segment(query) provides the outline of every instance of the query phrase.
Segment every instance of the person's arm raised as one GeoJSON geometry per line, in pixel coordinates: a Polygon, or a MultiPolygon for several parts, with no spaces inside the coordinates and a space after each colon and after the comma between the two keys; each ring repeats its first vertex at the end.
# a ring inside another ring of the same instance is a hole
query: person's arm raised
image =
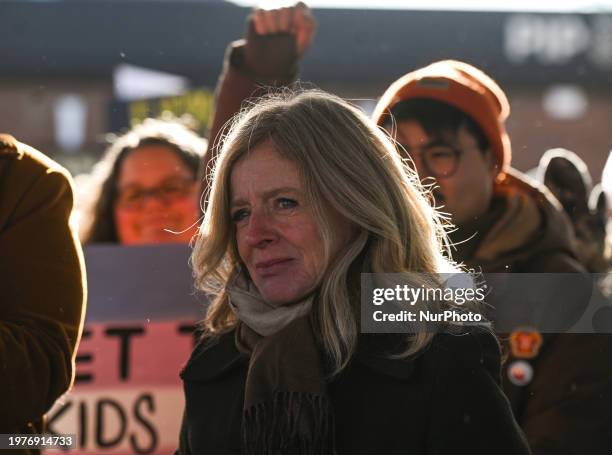
{"type": "Polygon", "coordinates": [[[304,3],[298,2],[295,6],[270,10],[255,9],[247,20],[245,38],[231,43],[227,49],[222,73],[217,85],[214,115],[209,136],[208,148],[203,160],[204,182],[204,191],[207,192],[209,174],[214,164],[214,159],[225,125],[240,109],[245,100],[263,95],[272,87],[279,87],[290,84],[296,78],[299,60],[307,50],[314,36],[316,25],[310,10],[304,3]]]}

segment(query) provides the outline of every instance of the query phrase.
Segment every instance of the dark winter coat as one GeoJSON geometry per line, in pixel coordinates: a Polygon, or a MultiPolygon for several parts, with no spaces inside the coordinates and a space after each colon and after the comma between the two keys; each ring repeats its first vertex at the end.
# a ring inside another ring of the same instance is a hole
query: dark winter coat
{"type": "MultiPolygon", "coordinates": [[[[416,359],[405,361],[384,358],[387,342],[381,335],[361,335],[358,351],[347,368],[329,383],[328,389],[335,414],[337,455],[383,454],[387,455],[468,453],[473,454],[529,454],[527,444],[511,413],[508,402],[500,387],[500,360],[498,343],[490,333],[460,335],[440,334],[416,359]]],[[[241,422],[248,357],[236,349],[234,331],[216,338],[200,342],[181,374],[184,384],[186,404],[178,455],[202,454],[239,454],[241,450],[241,422]]]]}
{"type": "MultiPolygon", "coordinates": [[[[378,343],[375,338],[361,335],[358,353],[347,368],[328,385],[335,413],[338,455],[383,454],[446,454],[451,453],[494,454],[527,454],[529,450],[500,389],[498,345],[491,335],[439,336],[419,358],[404,362],[386,360],[379,350],[370,346],[378,343]]],[[[236,350],[233,332],[216,339],[202,342],[197,346],[181,376],[184,382],[186,405],[180,436],[179,454],[239,454],[241,449],[241,419],[248,359],[236,350]]],[[[291,65],[280,65],[272,71],[278,77],[260,77],[242,66],[245,49],[242,43],[235,43],[229,48],[217,89],[217,102],[204,169],[209,165],[222,127],[247,99],[263,92],[262,85],[280,85],[295,74],[295,61],[278,57],[283,61],[290,61],[291,65]]],[[[287,40],[281,34],[274,39],[287,40]]],[[[287,50],[286,42],[280,46],[287,50]]],[[[275,50],[280,48],[270,43],[275,50]]]]}

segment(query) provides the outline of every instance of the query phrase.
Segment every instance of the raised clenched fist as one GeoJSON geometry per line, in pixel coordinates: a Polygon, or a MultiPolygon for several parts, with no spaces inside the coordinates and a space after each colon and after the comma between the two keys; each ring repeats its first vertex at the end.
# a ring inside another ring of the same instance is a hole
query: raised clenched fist
{"type": "Polygon", "coordinates": [[[309,7],[302,2],[298,2],[295,6],[268,10],[260,9],[256,9],[250,17],[254,30],[257,35],[270,35],[286,33],[294,35],[296,44],[296,51],[298,56],[302,56],[309,46],[314,36],[316,28],[316,24],[309,7]]]}

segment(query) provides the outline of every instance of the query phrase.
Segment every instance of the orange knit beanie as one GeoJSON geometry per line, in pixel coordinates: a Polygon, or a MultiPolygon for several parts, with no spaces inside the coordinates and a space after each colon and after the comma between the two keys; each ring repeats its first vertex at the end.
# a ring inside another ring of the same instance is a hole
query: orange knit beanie
{"type": "Polygon", "coordinates": [[[493,79],[480,70],[466,63],[451,60],[437,62],[405,75],[393,83],[386,91],[379,101],[372,115],[373,120],[379,125],[383,125],[388,118],[391,109],[399,102],[414,98],[430,98],[452,105],[472,118],[482,130],[488,139],[499,166],[498,178],[502,178],[510,165],[511,157],[511,143],[505,128],[505,122],[511,110],[506,95],[493,79]]]}

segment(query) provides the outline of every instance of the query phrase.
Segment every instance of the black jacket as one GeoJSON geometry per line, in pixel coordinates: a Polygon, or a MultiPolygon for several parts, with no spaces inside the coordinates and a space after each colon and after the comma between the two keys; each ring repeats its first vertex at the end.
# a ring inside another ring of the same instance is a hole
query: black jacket
{"type": "MultiPolygon", "coordinates": [[[[476,454],[528,454],[529,450],[500,387],[500,361],[499,346],[491,334],[480,333],[461,335],[440,334],[416,359],[405,361],[387,359],[382,355],[384,335],[361,335],[357,352],[349,366],[329,383],[329,393],[334,408],[336,428],[336,446],[338,455],[378,454],[403,455],[465,453],[476,454]]],[[[234,331],[216,338],[200,342],[181,374],[184,384],[186,407],[180,435],[179,454],[218,455],[241,453],[241,418],[248,358],[235,348],[234,331]]]]}

